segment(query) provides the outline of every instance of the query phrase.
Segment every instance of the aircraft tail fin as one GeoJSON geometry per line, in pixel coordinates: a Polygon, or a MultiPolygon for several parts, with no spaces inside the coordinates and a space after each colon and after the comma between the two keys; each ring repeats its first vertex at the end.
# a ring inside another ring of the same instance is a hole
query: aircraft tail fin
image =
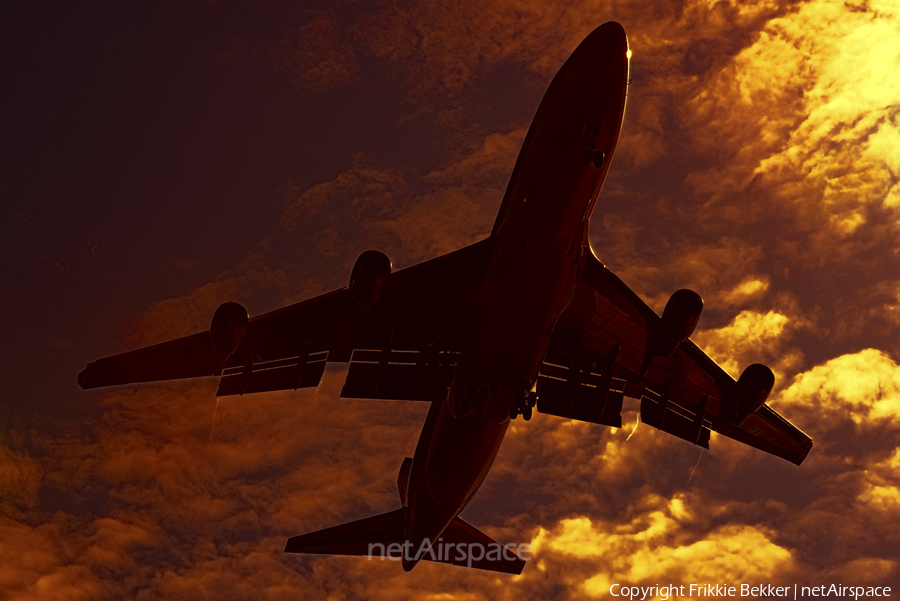
{"type": "Polygon", "coordinates": [[[520,574],[526,562],[511,549],[506,548],[458,517],[448,526],[440,538],[431,545],[404,546],[405,538],[406,506],[393,511],[291,538],[287,542],[284,552],[335,555],[366,556],[370,558],[401,560],[405,547],[410,555],[421,555],[411,561],[404,561],[404,568],[411,569],[419,559],[506,573],[520,574]]]}

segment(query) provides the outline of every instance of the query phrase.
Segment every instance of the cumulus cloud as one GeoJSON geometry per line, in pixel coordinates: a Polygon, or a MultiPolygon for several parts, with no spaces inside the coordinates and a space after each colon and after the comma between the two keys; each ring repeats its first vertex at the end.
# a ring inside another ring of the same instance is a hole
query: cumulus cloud
{"type": "MultiPolygon", "coordinates": [[[[794,213],[795,228],[811,237],[809,252],[826,253],[826,246],[853,234],[865,222],[884,217],[879,210],[894,203],[897,163],[891,140],[897,138],[897,84],[887,74],[900,55],[898,28],[893,18],[896,7],[871,3],[858,10],[828,2],[806,2],[789,14],[768,21],[757,40],[743,49],[717,75],[713,83],[690,100],[693,110],[685,115],[694,132],[696,146],[730,153],[728,163],[694,174],[688,180],[696,192],[711,199],[717,210],[724,210],[722,200],[751,191],[770,199],[765,208],[770,211],[794,213]]],[[[762,212],[749,210],[744,216],[760,218],[762,212]]]]}
{"type": "MultiPolygon", "coordinates": [[[[797,15],[770,23],[775,36],[795,45],[814,44],[821,45],[805,64],[813,85],[805,91],[803,108],[804,120],[791,134],[787,148],[763,160],[756,171],[779,180],[778,172],[802,173],[804,181],[815,194],[800,193],[817,201],[829,215],[830,221],[839,231],[850,233],[866,219],[860,208],[868,203],[891,204],[897,192],[892,180],[896,178],[897,157],[889,142],[898,138],[896,98],[900,95],[900,86],[890,74],[900,58],[900,28],[890,17],[896,16],[897,7],[890,3],[873,2],[863,11],[852,12],[835,4],[814,2],[803,6],[797,15]],[[811,28],[818,32],[814,39],[806,32],[811,28]]],[[[784,66],[790,68],[792,61],[788,60],[784,66]]]]}
{"type": "MultiPolygon", "coordinates": [[[[900,544],[894,525],[900,517],[896,464],[900,430],[896,426],[897,364],[883,353],[871,349],[831,360],[799,374],[771,402],[814,437],[817,445],[803,467],[785,466],[746,447],[715,437],[700,463],[691,460],[690,445],[649,429],[639,430],[626,443],[623,433],[538,415],[537,427],[516,425],[507,444],[516,457],[531,457],[531,468],[518,475],[517,486],[548,498],[552,489],[565,489],[569,501],[535,509],[539,526],[532,539],[538,550],[537,570],[526,573],[523,578],[565,583],[566,598],[589,598],[608,594],[611,584],[643,585],[718,582],[832,582],[890,585],[898,577],[896,552],[900,544]],[[697,476],[687,478],[692,466],[697,476]]],[[[509,470],[519,467],[512,457],[509,470]]],[[[745,316],[748,321],[766,316],[745,316]]]]}
{"type": "Polygon", "coordinates": [[[858,426],[868,426],[880,422],[895,422],[900,414],[900,367],[884,352],[874,349],[866,349],[857,353],[838,357],[797,376],[791,386],[783,392],[781,400],[813,409],[818,419],[827,424],[849,420],[858,426]]]}
{"type": "Polygon", "coordinates": [[[608,597],[612,585],[647,586],[676,583],[743,582],[779,578],[793,567],[791,552],[772,542],[772,533],[751,526],[731,524],[715,529],[698,541],[682,498],[677,497],[667,501],[657,498],[646,500],[648,507],[629,523],[613,522],[593,522],[587,518],[565,519],[552,531],[541,529],[533,543],[538,551],[544,550],[546,559],[557,555],[561,561],[572,561],[569,557],[590,559],[594,565],[603,566],[600,571],[586,578],[580,570],[570,584],[575,592],[583,592],[592,597],[608,597]]]}
{"type": "Polygon", "coordinates": [[[745,310],[740,313],[727,325],[721,328],[700,332],[693,337],[710,356],[735,377],[749,364],[775,361],[775,365],[770,365],[778,376],[783,376],[785,371],[796,369],[802,362],[803,354],[797,347],[791,348],[786,344],[790,332],[803,325],[803,319],[793,319],[782,313],[772,310],[764,313],[750,310],[745,310]]]}

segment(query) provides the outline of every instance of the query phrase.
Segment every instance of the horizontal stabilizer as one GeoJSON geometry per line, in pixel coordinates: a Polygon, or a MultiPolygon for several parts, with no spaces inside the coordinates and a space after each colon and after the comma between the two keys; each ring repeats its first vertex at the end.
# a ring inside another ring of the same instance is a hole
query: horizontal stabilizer
{"type": "MultiPolygon", "coordinates": [[[[367,556],[371,558],[400,560],[404,552],[404,539],[406,508],[402,507],[393,511],[291,538],[287,542],[284,552],[335,555],[367,556]]],[[[458,517],[450,524],[438,540],[433,542],[430,550],[425,550],[420,559],[505,573],[520,574],[526,562],[510,548],[506,548],[458,517]]],[[[407,544],[407,556],[413,556],[424,547],[407,544]]]]}
{"type": "Polygon", "coordinates": [[[372,554],[381,557],[380,550],[393,543],[398,543],[403,540],[404,535],[406,508],[402,507],[393,511],[306,534],[289,538],[284,552],[293,553],[307,553],[331,555],[352,555],[359,556],[372,554]],[[370,552],[370,545],[374,545],[374,550],[370,552]]]}
{"type": "MultiPolygon", "coordinates": [[[[446,529],[439,540],[443,544],[438,549],[442,557],[438,560],[449,564],[512,574],[520,574],[526,561],[517,555],[511,547],[507,548],[458,517],[446,529]],[[474,556],[481,554],[472,551],[473,547],[485,549],[485,557],[474,561],[474,556]],[[461,548],[468,551],[461,552],[461,548]]],[[[427,553],[422,559],[433,560],[427,553]]]]}

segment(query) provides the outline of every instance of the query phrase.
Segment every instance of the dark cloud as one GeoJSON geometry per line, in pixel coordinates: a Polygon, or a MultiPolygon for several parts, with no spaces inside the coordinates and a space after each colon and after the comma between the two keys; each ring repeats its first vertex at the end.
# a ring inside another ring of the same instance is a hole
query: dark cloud
{"type": "Polygon", "coordinates": [[[312,252],[327,258],[346,257],[349,241],[365,237],[382,247],[395,259],[395,267],[406,266],[446,253],[475,242],[488,235],[503,192],[502,185],[513,165],[525,131],[517,130],[507,133],[494,133],[473,142],[473,146],[434,170],[381,168],[372,165],[368,157],[358,155],[352,166],[332,180],[301,189],[289,181],[282,188],[284,208],[280,222],[289,232],[300,232],[309,237],[312,252]]]}
{"type": "Polygon", "coordinates": [[[299,93],[314,93],[337,89],[353,81],[357,76],[360,64],[353,46],[339,16],[332,12],[322,11],[308,11],[302,24],[286,32],[280,39],[256,45],[243,37],[232,37],[210,54],[215,63],[232,66],[245,70],[261,70],[273,73],[286,79],[299,93]]]}

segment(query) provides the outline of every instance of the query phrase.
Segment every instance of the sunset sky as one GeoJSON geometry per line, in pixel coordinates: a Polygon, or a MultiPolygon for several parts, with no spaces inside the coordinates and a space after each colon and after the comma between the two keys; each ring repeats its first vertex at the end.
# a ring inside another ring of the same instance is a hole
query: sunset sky
{"type": "Polygon", "coordinates": [[[721,583],[890,586],[900,595],[900,7],[896,0],[780,2],[475,0],[54,2],[3,2],[0,17],[0,600],[605,599],[611,585],[721,583]],[[364,249],[382,249],[399,270],[487,237],[528,125],[553,74],[586,34],[610,19],[622,23],[630,40],[632,79],[620,142],[591,224],[591,242],[598,257],[659,312],[672,291],[686,286],[702,294],[706,309],[693,339],[735,377],[750,362],[770,364],[778,378],[769,404],[814,438],[815,446],[801,468],[713,434],[708,452],[644,425],[635,429],[637,403],[627,401],[621,431],[544,415],[514,422],[487,480],[462,517],[500,541],[535,546],[536,556],[518,577],[423,562],[408,574],[397,563],[282,554],[287,537],[397,508],[396,476],[404,457],[412,455],[427,408],[424,403],[340,400],[344,365],[331,366],[318,390],[215,399],[215,378],[82,392],[76,374],[97,358],[206,329],[218,304],[238,300],[255,315],[347,285],[352,264],[364,249]]]}

